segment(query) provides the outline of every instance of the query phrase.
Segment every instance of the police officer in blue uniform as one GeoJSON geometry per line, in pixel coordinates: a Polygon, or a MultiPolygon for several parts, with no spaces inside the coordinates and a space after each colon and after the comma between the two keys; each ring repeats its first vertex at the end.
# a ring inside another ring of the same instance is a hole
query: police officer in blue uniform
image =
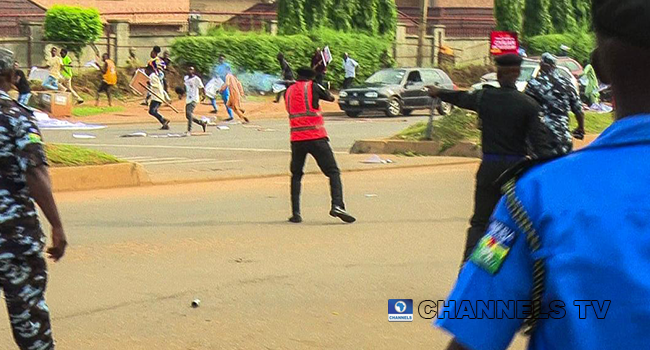
{"type": "Polygon", "coordinates": [[[13,53],[0,47],[0,290],[4,295],[15,342],[21,350],[54,350],[54,344],[50,322],[49,310],[44,298],[47,281],[47,268],[42,254],[45,238],[40,225],[35,203],[41,208],[52,227],[52,246],[46,250],[50,258],[57,262],[64,255],[67,243],[66,238],[52,193],[43,144],[40,132],[34,123],[32,113],[28,108],[11,99],[6,93],[14,80],[13,53]]]}
{"type": "Polygon", "coordinates": [[[650,0],[593,0],[593,18],[598,44],[592,60],[601,80],[612,85],[617,104],[617,119],[596,141],[586,148],[550,162],[534,165],[504,186],[505,194],[493,215],[487,232],[464,267],[452,292],[435,324],[455,337],[448,349],[496,350],[507,349],[515,334],[523,327],[531,337],[528,349],[562,349],[583,350],[616,349],[648,349],[650,342],[650,267],[650,102],[650,64],[650,0]],[[490,301],[517,301],[516,313],[483,312],[490,301]]]}

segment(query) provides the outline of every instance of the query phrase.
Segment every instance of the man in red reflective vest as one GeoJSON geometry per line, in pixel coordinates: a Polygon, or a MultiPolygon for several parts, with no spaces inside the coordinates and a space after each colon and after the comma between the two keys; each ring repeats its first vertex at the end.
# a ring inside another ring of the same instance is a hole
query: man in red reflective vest
{"type": "Polygon", "coordinates": [[[301,67],[298,71],[298,81],[288,89],[285,96],[287,109],[290,119],[292,156],[291,167],[292,179],[291,186],[292,208],[293,216],[288,220],[293,223],[302,223],[300,208],[301,181],[304,174],[303,170],[307,155],[311,154],[324,174],[329,177],[332,201],[331,216],[338,218],[347,223],[352,223],[356,221],[354,217],[346,212],[343,200],[342,185],[340,174],[328,137],[319,103],[320,99],[331,102],[336,100],[328,90],[313,81],[316,74],[313,70],[301,67]]]}

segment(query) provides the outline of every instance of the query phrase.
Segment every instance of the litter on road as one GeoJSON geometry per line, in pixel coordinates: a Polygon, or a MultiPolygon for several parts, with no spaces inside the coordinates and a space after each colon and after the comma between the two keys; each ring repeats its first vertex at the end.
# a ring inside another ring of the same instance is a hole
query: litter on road
{"type": "Polygon", "coordinates": [[[393,161],[388,159],[383,159],[377,155],[372,155],[371,157],[365,160],[361,161],[361,163],[370,164],[388,164],[393,163],[393,161]]]}
{"type": "Polygon", "coordinates": [[[124,138],[139,137],[147,137],[147,133],[145,132],[134,132],[134,133],[122,135],[120,137],[124,138]]]}
{"type": "Polygon", "coordinates": [[[89,134],[75,134],[77,133],[73,134],[73,137],[77,139],[95,139],[96,137],[95,135],[89,134]]]}

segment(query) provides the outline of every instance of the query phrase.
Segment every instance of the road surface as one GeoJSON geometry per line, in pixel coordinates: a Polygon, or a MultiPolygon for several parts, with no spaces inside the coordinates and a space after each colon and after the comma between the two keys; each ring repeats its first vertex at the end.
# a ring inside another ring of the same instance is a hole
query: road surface
{"type": "MultiPolygon", "coordinates": [[[[288,177],[57,194],[71,244],[68,255],[59,264],[51,264],[48,298],[59,350],[158,349],[168,350],[249,349],[441,349],[449,338],[416,315],[413,323],[388,323],[387,318],[387,299],[411,297],[415,301],[444,299],[457,274],[470,212],[475,165],[344,173],[347,207],[360,219],[355,225],[345,225],[327,216],[329,202],[326,178],[314,175],[306,177],[303,214],[306,221],[302,226],[284,223],[289,214],[288,177]],[[200,308],[192,309],[189,303],[196,298],[201,300],[200,308]]],[[[0,349],[13,349],[7,317],[0,317],[0,349]]],[[[521,338],[512,349],[524,349],[521,338]]],[[[2,304],[0,314],[7,314],[2,304]]]]}
{"type": "MultiPolygon", "coordinates": [[[[47,142],[54,143],[76,144],[104,151],[129,161],[137,162],[145,166],[154,181],[163,179],[233,177],[266,174],[280,174],[288,171],[290,159],[289,126],[286,119],[273,119],[254,121],[252,125],[224,124],[230,129],[218,131],[214,126],[209,129],[210,134],[206,136],[175,138],[148,137],[144,138],[123,138],[119,136],[142,131],[154,136],[167,135],[167,132],[159,131],[152,117],[152,122],[148,124],[126,125],[110,125],[106,129],[86,132],[82,131],[44,130],[44,136],[47,142]],[[74,134],[93,134],[95,139],[75,139],[74,134]]],[[[426,120],[426,117],[394,118],[365,118],[355,119],[336,117],[328,117],[326,123],[334,150],[341,156],[348,153],[355,140],[390,137],[417,121],[426,120]]],[[[175,123],[170,132],[178,134],[185,131],[185,123],[175,123]]]]}

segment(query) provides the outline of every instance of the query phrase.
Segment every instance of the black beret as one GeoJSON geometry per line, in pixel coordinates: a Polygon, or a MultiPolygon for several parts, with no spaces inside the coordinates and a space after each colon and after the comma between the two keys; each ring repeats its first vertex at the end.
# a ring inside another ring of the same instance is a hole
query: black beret
{"type": "Polygon", "coordinates": [[[518,55],[514,54],[505,54],[507,55],[503,55],[496,57],[495,61],[498,66],[503,67],[512,67],[521,66],[522,62],[523,62],[523,58],[518,55]]]}
{"type": "Polygon", "coordinates": [[[650,0],[593,0],[592,10],[593,12],[593,20],[596,31],[602,34],[615,37],[630,44],[650,48],[650,0]]]}
{"type": "Polygon", "coordinates": [[[299,68],[297,71],[298,76],[304,78],[308,79],[312,79],[316,76],[316,72],[313,69],[304,67],[303,68],[299,68]]]}

